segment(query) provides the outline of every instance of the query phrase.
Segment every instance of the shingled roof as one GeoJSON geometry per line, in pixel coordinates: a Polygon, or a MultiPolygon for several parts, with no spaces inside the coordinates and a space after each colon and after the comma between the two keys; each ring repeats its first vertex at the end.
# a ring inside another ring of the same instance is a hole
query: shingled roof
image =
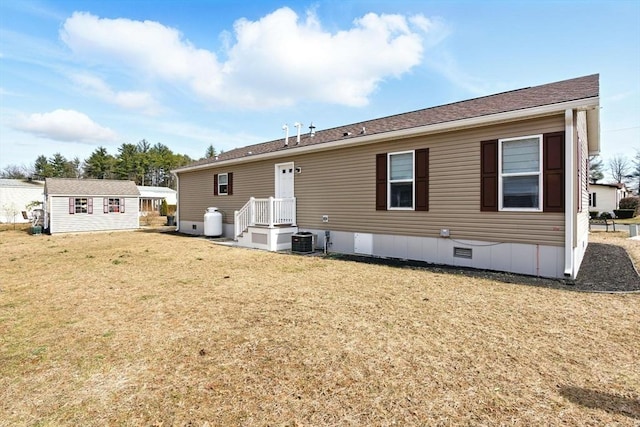
{"type": "Polygon", "coordinates": [[[296,143],[296,135],[289,136],[289,144],[285,145],[284,138],[231,150],[220,155],[216,158],[209,158],[197,161],[175,171],[179,171],[196,167],[204,167],[225,161],[281,151],[293,155],[296,148],[384,133],[474,118],[591,98],[599,97],[599,74],[586,76],[543,85],[525,88],[458,102],[346,125],[316,132],[314,136],[307,133],[301,135],[300,143],[296,143]]]}
{"type": "Polygon", "coordinates": [[[45,193],[49,195],[66,196],[131,196],[136,197],[140,195],[137,187],[133,181],[119,180],[83,179],[59,178],[46,178],[45,183],[45,193]]]}

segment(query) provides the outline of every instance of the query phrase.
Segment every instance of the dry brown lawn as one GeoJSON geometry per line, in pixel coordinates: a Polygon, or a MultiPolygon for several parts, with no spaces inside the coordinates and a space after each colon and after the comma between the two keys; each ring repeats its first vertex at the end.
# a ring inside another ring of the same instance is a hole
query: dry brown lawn
{"type": "Polygon", "coordinates": [[[35,236],[12,230],[0,232],[0,425],[244,426],[531,425],[639,425],[640,417],[640,294],[592,294],[511,284],[415,269],[361,264],[324,258],[278,254],[220,246],[199,238],[144,232],[35,236]]]}

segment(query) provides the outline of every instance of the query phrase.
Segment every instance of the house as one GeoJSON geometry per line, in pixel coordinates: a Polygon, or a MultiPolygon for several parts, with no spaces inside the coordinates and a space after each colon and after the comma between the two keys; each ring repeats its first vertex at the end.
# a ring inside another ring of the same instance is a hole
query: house
{"type": "Polygon", "coordinates": [[[626,187],[624,183],[617,183],[609,184],[593,183],[589,185],[589,209],[600,213],[607,212],[613,215],[613,211],[619,208],[619,203],[621,199],[632,195],[632,192],[626,187]]]}
{"type": "Polygon", "coordinates": [[[44,199],[44,182],[30,179],[0,179],[0,223],[24,223],[31,222],[27,214],[30,208],[37,207],[39,208],[44,199]],[[41,202],[37,206],[36,202],[41,202]]]}
{"type": "Polygon", "coordinates": [[[414,260],[548,277],[576,278],[588,243],[588,157],[599,153],[599,78],[598,74],[502,93],[319,131],[311,124],[309,132],[302,134],[298,122],[294,136],[232,150],[211,159],[202,160],[173,171],[178,179],[178,232],[203,235],[203,215],[208,207],[216,207],[222,215],[224,235],[236,239],[239,246],[279,250],[291,248],[291,235],[304,231],[317,235],[317,245],[334,252],[414,260]]]}
{"type": "Polygon", "coordinates": [[[148,212],[159,212],[163,199],[169,206],[176,205],[177,201],[176,191],[168,187],[146,186],[137,186],[140,193],[140,213],[144,214],[148,212]]]}
{"type": "Polygon", "coordinates": [[[44,228],[50,233],[119,230],[128,230],[137,229],[139,225],[139,192],[134,182],[130,181],[91,179],[46,178],[44,191],[45,201],[45,215],[44,228]]]}

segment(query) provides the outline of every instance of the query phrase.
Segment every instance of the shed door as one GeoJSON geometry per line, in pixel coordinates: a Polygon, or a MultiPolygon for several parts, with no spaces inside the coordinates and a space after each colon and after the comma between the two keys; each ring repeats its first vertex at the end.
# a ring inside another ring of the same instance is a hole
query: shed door
{"type": "Polygon", "coordinates": [[[275,191],[275,198],[294,198],[294,175],[295,171],[293,162],[289,163],[276,164],[275,191]]]}

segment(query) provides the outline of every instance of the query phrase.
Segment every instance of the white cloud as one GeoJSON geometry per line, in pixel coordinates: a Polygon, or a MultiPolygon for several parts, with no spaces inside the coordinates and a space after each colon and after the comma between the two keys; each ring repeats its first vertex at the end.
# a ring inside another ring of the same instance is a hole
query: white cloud
{"type": "Polygon", "coordinates": [[[84,114],[73,110],[66,110],[58,109],[48,113],[36,113],[18,118],[15,122],[11,124],[12,128],[44,138],[60,141],[89,143],[94,142],[107,142],[116,140],[116,134],[111,129],[100,126],[84,114]]]}
{"type": "Polygon", "coordinates": [[[485,81],[461,69],[456,60],[449,52],[443,51],[435,54],[430,57],[428,61],[428,66],[440,74],[455,86],[461,88],[475,96],[482,96],[496,92],[495,88],[490,87],[485,81]]]}
{"type": "Polygon", "coordinates": [[[197,96],[211,105],[222,104],[248,108],[258,108],[276,105],[291,105],[304,100],[317,100],[337,104],[358,106],[367,104],[370,96],[385,78],[402,76],[422,61],[425,40],[435,40],[443,34],[442,25],[421,15],[412,16],[368,14],[354,21],[351,29],[332,33],[324,30],[312,9],[302,21],[290,8],[281,8],[256,21],[241,19],[234,24],[234,32],[221,34],[227,57],[222,61],[212,52],[195,47],[178,31],[157,22],[99,18],[88,13],[75,13],[66,20],[61,31],[61,37],[77,57],[95,64],[124,67],[149,78],[161,79],[172,84],[185,85],[197,96]]]}
{"type": "Polygon", "coordinates": [[[85,74],[76,74],[69,77],[81,90],[98,97],[108,102],[119,106],[128,110],[137,110],[149,115],[156,115],[160,111],[160,107],[158,103],[150,93],[139,91],[124,91],[116,92],[101,79],[97,77],[85,74]]]}

